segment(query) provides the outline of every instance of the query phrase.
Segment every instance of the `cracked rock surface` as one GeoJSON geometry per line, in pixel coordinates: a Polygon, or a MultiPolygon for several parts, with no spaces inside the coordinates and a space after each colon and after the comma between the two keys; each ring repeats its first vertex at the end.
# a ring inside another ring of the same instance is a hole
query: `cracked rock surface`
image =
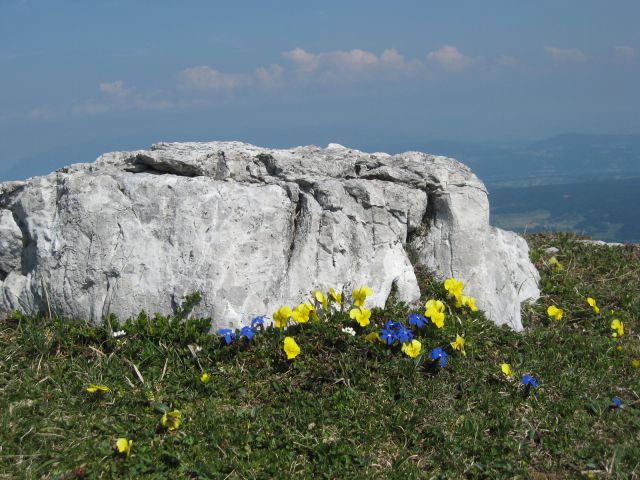
{"type": "Polygon", "coordinates": [[[193,314],[212,318],[212,328],[240,326],[259,314],[269,315],[284,303],[293,306],[307,298],[311,290],[333,288],[347,291],[366,284],[376,293],[366,304],[382,306],[395,284],[398,299],[413,304],[420,294],[412,262],[425,265],[441,279],[453,276],[465,282],[465,293],[476,297],[478,306],[494,321],[521,330],[520,302],[538,297],[538,273],[529,260],[527,243],[516,234],[490,227],[487,191],[481,181],[465,166],[452,159],[415,152],[394,155],[360,152],[331,143],[325,150],[314,146],[277,150],[235,142],[159,143],[144,151],[107,153],[93,163],[72,165],[43,177],[0,184],[0,311],[46,312],[99,322],[111,312],[123,320],[141,311],[170,313],[188,292],[201,291],[204,298],[193,314]]]}

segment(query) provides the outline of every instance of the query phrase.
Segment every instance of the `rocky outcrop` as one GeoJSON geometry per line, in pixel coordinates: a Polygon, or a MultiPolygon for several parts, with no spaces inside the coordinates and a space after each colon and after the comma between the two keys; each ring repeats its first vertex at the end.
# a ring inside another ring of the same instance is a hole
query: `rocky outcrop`
{"type": "Polygon", "coordinates": [[[169,313],[185,295],[199,289],[204,297],[195,314],[211,317],[214,327],[240,325],[256,314],[269,314],[282,304],[296,304],[317,288],[349,289],[366,284],[375,290],[370,305],[382,305],[395,284],[398,298],[409,303],[417,301],[419,290],[411,261],[425,265],[441,279],[453,276],[466,282],[465,292],[476,297],[478,305],[497,323],[521,329],[520,302],[538,296],[538,273],[529,261],[527,243],[515,234],[490,227],[487,189],[467,167],[452,159],[412,151],[397,155],[359,152],[332,143],[325,149],[310,146],[278,151],[236,142],[160,143],[145,151],[108,153],[91,164],[75,164],[43,177],[0,184],[0,306],[1,310],[51,311],[56,314],[99,322],[110,312],[123,319],[140,311],[169,313]]]}

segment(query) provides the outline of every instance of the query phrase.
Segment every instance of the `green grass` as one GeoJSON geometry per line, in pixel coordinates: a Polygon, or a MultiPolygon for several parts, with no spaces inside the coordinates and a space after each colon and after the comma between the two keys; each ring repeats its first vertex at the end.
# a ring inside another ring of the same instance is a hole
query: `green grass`
{"type": "MultiPolygon", "coordinates": [[[[570,234],[528,236],[532,257],[541,271],[543,298],[523,311],[527,329],[522,334],[494,326],[481,315],[449,307],[445,329],[429,327],[418,333],[425,353],[440,345],[451,355],[444,370],[423,356],[413,361],[394,347],[369,343],[362,334],[379,328],[388,318],[405,321],[410,308],[390,302],[385,310],[375,310],[370,325],[353,337],[341,332],[342,326],[355,326],[346,313],[335,313],[324,320],[288,328],[303,352],[290,362],[282,351],[282,333],[270,328],[252,341],[227,346],[216,336],[208,335],[208,320],[183,320],[187,311],[174,318],[140,316],[121,325],[107,323],[99,328],[63,320],[14,315],[0,323],[0,478],[290,478],[581,478],[638,478],[640,474],[640,369],[631,367],[631,359],[640,358],[640,248],[613,248],[581,245],[570,234]],[[161,415],[171,408],[182,411],[182,425],[173,433],[160,426],[161,415]],[[133,438],[132,456],[126,458],[113,453],[117,437],[133,438]],[[622,339],[611,338],[611,309],[626,326],[622,339]],[[544,247],[556,246],[563,270],[554,273],[544,247]],[[449,345],[456,333],[465,334],[467,356],[453,351],[449,345]],[[541,381],[538,389],[527,390],[518,382],[523,373],[531,373],[541,381]],[[552,303],[564,309],[566,315],[560,323],[548,318],[545,309],[552,303]],[[110,386],[110,394],[90,394],[84,390],[92,382],[110,386]],[[510,363],[518,378],[510,381],[499,371],[502,362],[510,363]],[[603,311],[595,316],[584,299],[596,297],[603,311]],[[610,409],[612,396],[621,397],[625,409],[610,409]],[[114,340],[110,328],[124,328],[127,336],[114,340]],[[198,381],[202,370],[212,374],[209,384],[198,381]]],[[[422,297],[445,299],[444,287],[420,271],[422,297]]]]}

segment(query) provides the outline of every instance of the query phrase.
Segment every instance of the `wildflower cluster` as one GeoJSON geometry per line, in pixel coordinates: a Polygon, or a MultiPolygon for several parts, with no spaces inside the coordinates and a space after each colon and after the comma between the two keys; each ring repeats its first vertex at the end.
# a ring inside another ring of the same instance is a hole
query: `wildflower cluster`
{"type": "MultiPolygon", "coordinates": [[[[367,300],[375,293],[367,286],[352,290],[350,303],[332,288],[327,292],[316,290],[311,292],[311,298],[294,307],[281,306],[272,314],[274,326],[268,325],[267,316],[255,316],[248,325],[237,329],[224,328],[218,330],[217,342],[222,346],[241,345],[251,349],[256,336],[268,330],[273,334],[270,338],[277,339],[278,350],[282,363],[297,359],[306,348],[304,342],[297,343],[295,336],[309,326],[305,324],[339,318],[335,331],[341,333],[342,345],[365,340],[372,343],[374,349],[399,352],[416,361],[407,363],[417,368],[426,360],[432,362],[429,368],[435,371],[446,368],[448,362],[464,362],[469,348],[470,357],[474,356],[473,338],[468,345],[464,330],[464,323],[458,309],[466,309],[466,313],[478,311],[474,297],[464,295],[464,282],[454,278],[447,278],[444,283],[445,295],[428,299],[424,305],[424,312],[410,312],[405,320],[387,319],[380,329],[378,311],[366,308],[367,300]]],[[[508,362],[494,366],[497,377],[502,373],[501,381],[521,389],[526,396],[540,385],[539,377],[525,371],[516,372],[508,362]]],[[[624,324],[613,311],[601,310],[595,297],[587,297],[585,301],[593,313],[605,319],[612,331],[611,336],[618,341],[625,335],[624,324]]],[[[159,426],[166,433],[173,433],[180,429],[183,420],[181,410],[167,408],[159,419],[159,426]]],[[[127,459],[132,453],[133,440],[126,437],[119,437],[115,444],[116,454],[127,459]]],[[[112,392],[107,385],[92,384],[86,387],[86,392],[97,398],[112,392]]],[[[547,305],[547,316],[559,323],[565,317],[565,311],[557,305],[547,305]]],[[[200,384],[209,384],[213,379],[208,372],[202,370],[199,379],[200,384]]],[[[613,397],[610,408],[623,409],[622,400],[618,397],[613,397]]],[[[558,273],[563,268],[557,260],[549,265],[558,273]]],[[[632,367],[640,368],[640,359],[633,359],[632,367]]]]}
{"type": "Polygon", "coordinates": [[[266,318],[265,316],[256,316],[251,322],[251,326],[244,326],[235,331],[227,328],[219,329],[218,333],[224,340],[227,346],[228,345],[232,344],[235,340],[244,338],[249,341],[253,339],[256,333],[264,330],[264,325],[266,318]]]}

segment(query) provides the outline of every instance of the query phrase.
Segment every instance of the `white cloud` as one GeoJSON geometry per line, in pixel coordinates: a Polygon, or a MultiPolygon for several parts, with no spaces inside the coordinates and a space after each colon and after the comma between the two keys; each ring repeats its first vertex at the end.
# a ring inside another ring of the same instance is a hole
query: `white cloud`
{"type": "Polygon", "coordinates": [[[545,53],[555,62],[585,62],[587,59],[586,55],[579,49],[564,49],[552,46],[545,46],[544,49],[545,53]]]}
{"type": "Polygon", "coordinates": [[[58,117],[58,113],[54,111],[51,107],[45,106],[40,106],[42,107],[37,107],[28,112],[27,117],[33,120],[45,120],[43,121],[53,120],[58,117]]]}
{"type": "Polygon", "coordinates": [[[323,81],[341,81],[345,80],[352,81],[369,77],[375,73],[386,76],[409,75],[418,72],[423,66],[418,60],[408,61],[393,48],[386,49],[379,55],[362,49],[340,50],[316,53],[310,53],[301,48],[296,49],[282,53],[283,57],[290,61],[293,65],[293,69],[299,77],[305,77],[314,76],[323,81]]]}
{"type": "Polygon", "coordinates": [[[617,59],[626,60],[633,60],[636,54],[634,49],[629,46],[620,45],[614,47],[615,55],[617,59]]]}
{"type": "Polygon", "coordinates": [[[126,97],[132,94],[133,90],[126,88],[122,80],[118,80],[110,83],[102,83],[99,85],[99,89],[101,92],[113,97],[122,98],[126,97]]]}
{"type": "Polygon", "coordinates": [[[262,86],[269,89],[274,88],[281,86],[284,80],[284,68],[277,64],[273,64],[266,67],[260,67],[256,69],[255,73],[255,77],[258,83],[262,86]]]}
{"type": "Polygon", "coordinates": [[[319,64],[318,55],[307,52],[301,48],[295,48],[294,50],[283,52],[282,56],[294,63],[298,69],[306,73],[310,73],[317,69],[319,64]]]}
{"type": "Polygon", "coordinates": [[[451,71],[460,71],[472,65],[475,61],[474,59],[463,54],[454,46],[450,45],[443,45],[439,50],[427,53],[427,58],[429,61],[439,65],[446,70],[451,71]]]}
{"type": "Polygon", "coordinates": [[[515,57],[507,55],[501,55],[496,61],[497,64],[501,66],[510,67],[517,66],[519,62],[518,61],[515,57]]]}
{"type": "Polygon", "coordinates": [[[250,76],[242,74],[232,74],[224,73],[207,66],[198,66],[184,69],[178,76],[180,85],[185,89],[200,90],[233,90],[250,82],[250,76]]]}
{"type": "Polygon", "coordinates": [[[72,113],[80,115],[96,115],[114,111],[133,109],[146,110],[162,110],[171,107],[172,103],[168,100],[165,93],[159,93],[147,95],[140,95],[132,88],[127,88],[122,80],[118,80],[113,82],[99,84],[99,90],[102,95],[100,99],[91,99],[80,103],[74,106],[71,110],[72,113]]]}

